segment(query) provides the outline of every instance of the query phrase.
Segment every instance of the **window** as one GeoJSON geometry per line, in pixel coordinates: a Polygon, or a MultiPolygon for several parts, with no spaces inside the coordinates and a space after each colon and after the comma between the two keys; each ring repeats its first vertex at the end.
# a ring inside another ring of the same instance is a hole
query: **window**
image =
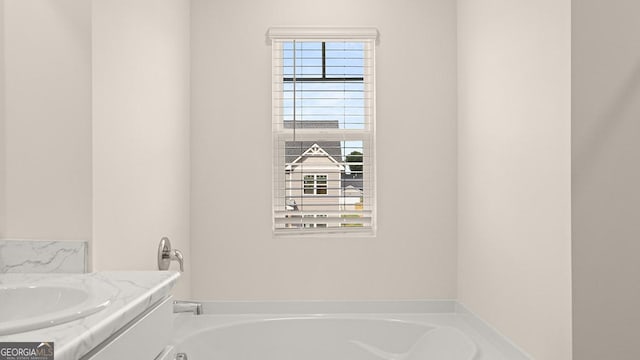
{"type": "Polygon", "coordinates": [[[304,175],[304,189],[303,193],[306,195],[327,195],[327,175],[304,175]]]}
{"type": "Polygon", "coordinates": [[[375,110],[374,57],[377,29],[308,29],[274,28],[269,31],[272,47],[273,185],[273,226],[275,234],[342,234],[350,233],[371,235],[375,233],[375,110]]]}

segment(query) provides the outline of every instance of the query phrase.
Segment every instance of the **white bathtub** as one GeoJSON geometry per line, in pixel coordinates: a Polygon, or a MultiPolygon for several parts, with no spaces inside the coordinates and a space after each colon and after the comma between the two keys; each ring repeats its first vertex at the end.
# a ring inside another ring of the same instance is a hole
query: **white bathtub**
{"type": "Polygon", "coordinates": [[[371,313],[301,314],[287,315],[281,314],[267,315],[255,314],[215,314],[194,316],[187,314],[176,315],[174,341],[159,360],[175,360],[177,354],[186,354],[189,360],[398,360],[498,360],[524,359],[528,357],[512,355],[498,348],[495,340],[482,335],[460,313],[399,313],[393,314],[371,313]]]}
{"type": "Polygon", "coordinates": [[[176,352],[187,353],[189,360],[208,359],[243,360],[259,359],[264,360],[357,360],[404,359],[408,360],[429,359],[473,360],[478,352],[476,344],[467,336],[458,329],[450,327],[438,327],[391,319],[363,319],[328,317],[281,317],[238,322],[232,325],[216,326],[192,333],[176,345],[176,352]]]}

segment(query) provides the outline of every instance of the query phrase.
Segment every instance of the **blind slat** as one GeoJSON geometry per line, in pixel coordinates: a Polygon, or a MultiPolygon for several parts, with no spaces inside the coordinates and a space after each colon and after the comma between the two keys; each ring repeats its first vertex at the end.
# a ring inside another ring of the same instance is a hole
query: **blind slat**
{"type": "Polygon", "coordinates": [[[371,224],[371,217],[349,217],[339,218],[319,217],[315,218],[309,217],[298,217],[280,218],[280,217],[275,219],[276,224],[325,224],[329,225],[352,224],[371,224]]]}
{"type": "Polygon", "coordinates": [[[343,210],[325,210],[321,212],[319,211],[297,211],[277,210],[273,213],[279,216],[295,214],[304,215],[315,215],[320,213],[327,215],[360,215],[371,216],[372,212],[371,210],[349,210],[351,211],[343,210]]]}

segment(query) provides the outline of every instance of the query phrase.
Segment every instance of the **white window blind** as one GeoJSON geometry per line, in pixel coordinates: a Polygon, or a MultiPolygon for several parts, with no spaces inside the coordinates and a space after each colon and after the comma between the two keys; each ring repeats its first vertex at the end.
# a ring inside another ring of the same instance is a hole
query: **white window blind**
{"type": "Polygon", "coordinates": [[[273,228],[275,234],[374,234],[376,225],[375,168],[375,45],[377,29],[287,29],[270,29],[269,34],[272,45],[272,70],[273,184],[273,228]]]}

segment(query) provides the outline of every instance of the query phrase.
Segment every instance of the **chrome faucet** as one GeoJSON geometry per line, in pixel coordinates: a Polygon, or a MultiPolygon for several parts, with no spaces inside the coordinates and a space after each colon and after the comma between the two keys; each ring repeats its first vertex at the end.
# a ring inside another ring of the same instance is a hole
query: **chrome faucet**
{"type": "Polygon", "coordinates": [[[183,301],[177,300],[173,302],[173,313],[182,313],[191,312],[195,315],[201,315],[203,312],[201,303],[192,302],[188,301],[183,301]]]}
{"type": "Polygon", "coordinates": [[[170,266],[170,262],[174,260],[178,262],[180,267],[180,271],[183,272],[184,270],[184,259],[183,255],[181,251],[176,249],[172,249],[170,241],[167,237],[163,237],[160,241],[158,249],[158,266],[159,270],[168,270],[170,266]]]}

